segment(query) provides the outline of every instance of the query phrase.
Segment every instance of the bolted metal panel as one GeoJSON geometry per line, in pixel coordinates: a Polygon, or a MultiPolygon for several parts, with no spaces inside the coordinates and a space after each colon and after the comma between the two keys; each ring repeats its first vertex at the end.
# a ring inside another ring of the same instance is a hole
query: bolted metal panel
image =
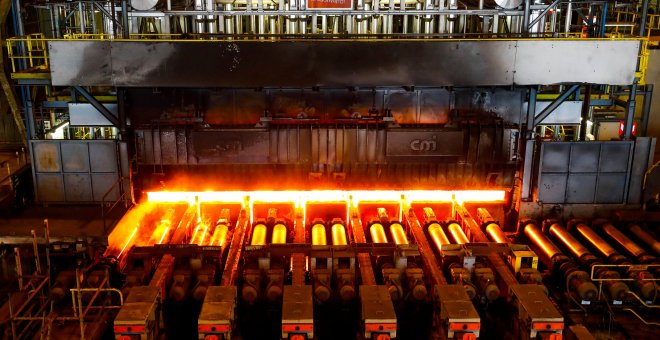
{"type": "Polygon", "coordinates": [[[61,145],[63,172],[81,172],[88,173],[90,169],[88,150],[88,146],[86,144],[74,143],[62,143],[61,145]]]}
{"type": "Polygon", "coordinates": [[[60,146],[58,142],[44,141],[33,142],[33,159],[35,166],[35,172],[60,172],[62,169],[60,153],[60,146]]]}
{"type": "Polygon", "coordinates": [[[91,176],[91,181],[93,197],[92,201],[102,201],[104,195],[108,193],[105,199],[106,202],[110,202],[118,199],[120,194],[119,186],[114,186],[110,192],[108,192],[118,179],[117,174],[113,173],[92,173],[91,176]]]}
{"type": "Polygon", "coordinates": [[[566,197],[566,202],[571,203],[593,203],[594,200],[597,175],[593,174],[574,174],[570,173],[567,180],[566,197]]]}
{"type": "Polygon", "coordinates": [[[645,190],[642,196],[642,188],[644,181],[646,171],[652,166],[655,152],[656,140],[655,138],[647,137],[636,137],[634,144],[634,148],[631,156],[632,158],[632,163],[630,181],[630,189],[628,195],[627,202],[631,204],[635,204],[647,202],[655,194],[654,190],[645,190]]]}
{"type": "Polygon", "coordinates": [[[91,168],[91,172],[118,172],[116,141],[94,141],[88,143],[91,168]]]}
{"type": "Polygon", "coordinates": [[[600,172],[625,172],[628,168],[628,163],[625,162],[630,154],[632,145],[627,143],[623,143],[621,144],[603,144],[601,148],[600,159],[598,163],[600,172]]]}
{"type": "MultiPolygon", "coordinates": [[[[117,159],[117,141],[111,140],[32,140],[32,156],[34,164],[42,164],[33,168],[37,198],[39,203],[91,203],[100,201],[103,195],[119,178],[117,159]]],[[[109,198],[117,198],[119,194],[111,194],[109,198]]]]}
{"type": "Polygon", "coordinates": [[[603,173],[599,174],[596,192],[595,203],[620,203],[623,201],[624,197],[626,182],[626,172],[622,173],[613,173],[615,174],[603,173]]]}
{"type": "Polygon", "coordinates": [[[545,40],[517,40],[514,83],[522,85],[571,83],[587,83],[621,85],[632,84],[634,80],[640,44],[640,40],[614,40],[580,41],[566,40],[561,41],[545,40]]]}
{"type": "Polygon", "coordinates": [[[580,143],[578,144],[572,144],[571,149],[569,170],[571,173],[580,172],[596,172],[598,169],[598,162],[600,154],[600,143],[580,143]]]}
{"type": "MultiPolygon", "coordinates": [[[[98,111],[92,104],[86,103],[68,103],[69,112],[70,126],[114,126],[111,122],[98,111]]],[[[116,116],[118,111],[118,105],[111,103],[103,103],[104,106],[116,116]]]]}
{"type": "Polygon", "coordinates": [[[49,57],[51,74],[53,85],[57,84],[73,86],[77,85],[88,86],[109,86],[113,85],[113,77],[111,65],[114,57],[122,57],[111,54],[111,43],[108,41],[78,41],[74,44],[68,44],[65,42],[49,41],[49,57]]]}
{"type": "Polygon", "coordinates": [[[65,201],[64,186],[63,180],[61,174],[42,173],[35,175],[36,183],[37,197],[40,202],[61,202],[65,201]]]}
{"type": "Polygon", "coordinates": [[[539,201],[546,203],[557,203],[565,201],[566,186],[567,182],[567,178],[566,174],[544,174],[540,179],[538,189],[538,195],[539,201]]]}
{"type": "Polygon", "coordinates": [[[541,161],[539,166],[538,193],[537,200],[546,203],[623,203],[629,190],[640,190],[632,187],[633,182],[629,185],[631,162],[631,154],[627,151],[632,149],[632,142],[626,141],[606,141],[602,142],[545,142],[541,144],[541,161]]]}
{"type": "Polygon", "coordinates": [[[218,41],[201,42],[77,41],[49,41],[50,60],[53,86],[79,85],[83,86],[168,87],[303,87],[316,86],[329,87],[386,85],[391,86],[477,86],[554,84],[577,82],[624,85],[633,83],[640,41],[635,40],[566,41],[531,40],[465,41],[431,40],[419,41],[382,40],[378,41],[306,41],[271,43],[251,41],[222,42],[218,41]],[[214,63],[205,62],[208,56],[214,56],[214,63]],[[360,65],[357,69],[346,65],[360,65]]]}
{"type": "Polygon", "coordinates": [[[177,152],[178,148],[177,139],[177,134],[174,128],[161,128],[160,131],[160,145],[162,152],[162,163],[167,164],[177,164],[178,162],[177,152]]]}
{"type": "Polygon", "coordinates": [[[569,160],[571,145],[570,143],[543,143],[542,158],[541,160],[543,168],[542,169],[543,172],[567,172],[568,170],[569,160]]]}
{"type": "Polygon", "coordinates": [[[91,202],[93,197],[92,192],[91,179],[89,174],[75,173],[64,173],[63,176],[65,189],[65,198],[67,202],[91,202]]]}

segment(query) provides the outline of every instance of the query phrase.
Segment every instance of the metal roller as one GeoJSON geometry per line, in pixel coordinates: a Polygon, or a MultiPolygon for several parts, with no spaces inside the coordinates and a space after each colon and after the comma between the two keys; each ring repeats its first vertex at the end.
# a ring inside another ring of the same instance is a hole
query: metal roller
{"type": "Polygon", "coordinates": [[[549,233],[558,239],[579,259],[583,258],[585,256],[590,254],[589,250],[585,247],[576,239],[565,229],[558,224],[552,224],[549,229],[549,233]]]}
{"type": "Polygon", "coordinates": [[[222,224],[218,224],[216,227],[210,242],[209,245],[214,246],[218,246],[223,247],[226,243],[226,239],[228,231],[228,227],[226,225],[222,224]]]}
{"type": "Polygon", "coordinates": [[[265,245],[266,243],[267,227],[263,224],[258,224],[253,228],[253,232],[251,240],[251,245],[255,246],[258,245],[265,245]]]}
{"type": "Polygon", "coordinates": [[[272,244],[286,244],[287,240],[287,229],[285,225],[281,224],[276,224],[273,229],[272,238],[272,244]]]}
{"type": "Polygon", "coordinates": [[[603,255],[609,259],[617,256],[621,256],[618,252],[603,239],[591,228],[583,224],[577,224],[576,229],[580,235],[581,235],[591,244],[603,255]]]}
{"type": "Polygon", "coordinates": [[[499,225],[495,223],[491,223],[486,226],[485,230],[490,239],[497,243],[508,243],[507,237],[501,229],[499,225]]]}
{"type": "Polygon", "coordinates": [[[612,224],[604,224],[602,227],[603,231],[621,246],[627,250],[630,254],[637,258],[648,256],[648,254],[640,247],[620,231],[612,224]]]}
{"type": "Polygon", "coordinates": [[[541,231],[536,225],[532,224],[527,224],[524,229],[525,235],[541,250],[548,260],[552,260],[552,258],[559,254],[562,254],[558,247],[549,240],[541,231]]]}
{"type": "Polygon", "coordinates": [[[324,225],[322,224],[315,224],[312,228],[312,244],[315,245],[326,245],[327,243],[326,233],[326,229],[324,225]]]}
{"type": "Polygon", "coordinates": [[[428,230],[429,234],[433,240],[438,251],[440,251],[442,247],[442,245],[446,245],[451,244],[449,240],[443,230],[441,225],[437,223],[431,223],[433,224],[429,225],[428,230]]]}
{"type": "Polygon", "coordinates": [[[650,233],[643,229],[639,226],[634,224],[629,225],[629,230],[642,241],[649,246],[656,255],[660,255],[660,242],[650,233]]]}
{"type": "Polygon", "coordinates": [[[457,244],[465,244],[469,243],[469,240],[463,231],[460,225],[455,223],[451,223],[448,227],[448,230],[457,244]]]}
{"type": "Polygon", "coordinates": [[[409,244],[407,237],[402,225],[398,223],[394,223],[390,225],[390,231],[392,238],[397,245],[409,244]]]}
{"type": "Polygon", "coordinates": [[[565,229],[561,225],[554,223],[549,229],[549,233],[560,240],[574,255],[583,265],[588,267],[595,271],[597,277],[601,279],[607,279],[604,284],[609,294],[613,299],[618,300],[624,299],[628,291],[627,285],[620,281],[620,274],[615,271],[603,268],[596,267],[595,270],[593,266],[600,263],[598,259],[565,229]]]}
{"type": "Polygon", "coordinates": [[[337,223],[332,226],[331,231],[332,233],[333,245],[347,245],[347,241],[346,232],[344,225],[340,224],[337,223]]]}
{"type": "Polygon", "coordinates": [[[374,243],[387,243],[387,239],[383,226],[379,223],[373,223],[370,228],[370,232],[373,244],[374,243]]]}

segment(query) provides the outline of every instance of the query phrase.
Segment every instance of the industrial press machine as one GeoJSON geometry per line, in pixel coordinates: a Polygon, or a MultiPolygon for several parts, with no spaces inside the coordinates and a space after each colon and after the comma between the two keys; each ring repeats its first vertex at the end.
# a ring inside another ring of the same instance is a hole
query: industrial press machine
{"type": "Polygon", "coordinates": [[[493,1],[203,0],[13,1],[2,12],[15,36],[7,39],[9,78],[5,94],[31,162],[36,205],[99,204],[104,217],[125,206],[127,210],[118,223],[109,223],[103,240],[51,243],[46,225],[45,241],[11,248],[19,271],[19,288],[5,300],[6,318],[0,309],[0,338],[161,339],[544,339],[653,336],[658,324],[660,253],[657,209],[660,178],[652,165],[656,139],[646,136],[653,85],[645,78],[652,32],[657,29],[646,0],[640,9],[628,2],[500,0],[493,1]]]}

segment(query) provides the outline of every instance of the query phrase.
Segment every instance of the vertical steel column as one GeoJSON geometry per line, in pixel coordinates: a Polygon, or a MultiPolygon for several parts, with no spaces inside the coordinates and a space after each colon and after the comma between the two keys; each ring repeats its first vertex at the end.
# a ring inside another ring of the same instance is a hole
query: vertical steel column
{"type": "Polygon", "coordinates": [[[648,128],[649,117],[652,99],[653,89],[653,84],[645,84],[644,98],[642,112],[642,120],[640,125],[638,128],[638,134],[641,136],[645,136],[648,128]]]}
{"type": "Polygon", "coordinates": [[[121,0],[122,20],[122,24],[123,28],[122,33],[122,38],[127,39],[130,37],[130,32],[128,14],[128,8],[127,1],[129,0],[121,0]]]}
{"type": "Polygon", "coordinates": [[[580,129],[579,136],[579,140],[583,142],[586,138],[587,128],[587,121],[589,120],[590,102],[591,86],[587,84],[585,88],[584,98],[582,107],[580,129]]]}
{"type": "Polygon", "coordinates": [[[646,26],[648,15],[649,0],[643,0],[642,5],[642,15],[640,21],[640,27],[639,36],[643,38],[646,34],[646,26]]]}
{"type": "Polygon", "coordinates": [[[531,10],[530,8],[532,0],[525,0],[524,3],[524,8],[523,25],[522,30],[523,28],[523,36],[527,36],[529,31],[530,15],[531,10]]]}
{"type": "Polygon", "coordinates": [[[632,136],[632,132],[634,121],[636,102],[636,94],[638,85],[636,83],[631,86],[629,99],[625,117],[625,122],[623,140],[630,140],[632,136]]]}
{"type": "Polygon", "coordinates": [[[527,118],[527,124],[525,129],[521,129],[520,142],[520,153],[523,157],[521,164],[522,168],[521,174],[522,178],[521,197],[522,200],[528,201],[532,199],[532,179],[534,148],[535,143],[533,134],[536,105],[537,89],[533,87],[529,89],[529,94],[527,118]]]}
{"type": "Polygon", "coordinates": [[[120,132],[121,140],[126,141],[128,140],[127,129],[126,115],[125,104],[125,90],[122,88],[118,88],[117,91],[118,115],[119,126],[120,132]]]}

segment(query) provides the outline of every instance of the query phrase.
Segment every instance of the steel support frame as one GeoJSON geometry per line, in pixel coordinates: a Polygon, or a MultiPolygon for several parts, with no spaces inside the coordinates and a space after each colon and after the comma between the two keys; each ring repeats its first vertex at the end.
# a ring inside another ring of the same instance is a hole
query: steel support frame
{"type": "MultiPolygon", "coordinates": [[[[549,11],[557,6],[562,0],[555,0],[554,2],[549,5],[532,21],[527,25],[527,31],[531,30],[531,28],[541,20],[549,11]]],[[[528,14],[525,15],[528,16],[528,14]]]]}
{"type": "MultiPolygon", "coordinates": [[[[580,86],[579,84],[574,84],[566,90],[558,97],[548,106],[544,109],[537,115],[534,116],[533,123],[532,127],[535,127],[542,123],[547,117],[576,91],[580,86]]],[[[531,107],[531,103],[532,99],[530,96],[530,109],[531,107]]],[[[535,104],[534,107],[535,110],[535,104]]]]}
{"type": "Polygon", "coordinates": [[[118,118],[107,108],[85,89],[80,86],[73,86],[73,89],[81,95],[95,108],[115,127],[120,127],[120,123],[118,118]]]}

